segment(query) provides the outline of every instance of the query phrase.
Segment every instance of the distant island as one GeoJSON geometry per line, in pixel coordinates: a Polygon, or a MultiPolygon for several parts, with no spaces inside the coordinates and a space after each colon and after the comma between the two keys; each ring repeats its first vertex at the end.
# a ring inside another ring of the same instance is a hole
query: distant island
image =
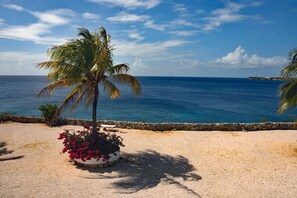
{"type": "Polygon", "coordinates": [[[285,78],[277,77],[248,77],[249,80],[287,80],[285,78]]]}

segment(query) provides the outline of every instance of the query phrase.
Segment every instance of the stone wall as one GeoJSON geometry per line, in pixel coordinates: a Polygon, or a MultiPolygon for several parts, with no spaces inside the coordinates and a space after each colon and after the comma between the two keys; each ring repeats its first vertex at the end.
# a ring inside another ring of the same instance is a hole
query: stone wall
{"type": "MultiPolygon", "coordinates": [[[[144,130],[163,131],[172,131],[176,130],[193,131],[246,131],[269,130],[297,130],[297,123],[293,122],[276,122],[254,123],[196,123],[198,124],[190,123],[151,123],[133,122],[113,121],[103,120],[101,121],[97,121],[98,126],[101,124],[110,124],[115,125],[119,128],[138,129],[144,130]]],[[[45,123],[44,119],[39,117],[16,116],[12,116],[0,116],[0,122],[9,121],[24,123],[45,123]]],[[[92,124],[92,120],[70,119],[66,119],[60,118],[57,123],[59,125],[79,125],[83,126],[92,124]]]]}

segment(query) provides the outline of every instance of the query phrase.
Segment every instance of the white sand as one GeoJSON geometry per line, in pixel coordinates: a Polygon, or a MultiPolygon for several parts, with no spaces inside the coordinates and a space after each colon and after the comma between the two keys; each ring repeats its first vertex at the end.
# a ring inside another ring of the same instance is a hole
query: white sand
{"type": "Polygon", "coordinates": [[[82,129],[82,127],[74,126],[67,126],[51,128],[41,124],[0,123],[0,140],[7,143],[6,149],[15,151],[10,154],[0,156],[0,159],[16,156],[25,156],[23,158],[12,160],[0,161],[0,197],[111,197],[244,197],[297,197],[297,131],[280,131],[238,132],[158,132],[122,129],[121,131],[127,133],[119,133],[124,139],[126,147],[122,148],[123,159],[112,167],[95,169],[87,169],[77,168],[73,163],[69,162],[67,154],[60,154],[62,147],[62,142],[57,140],[58,135],[64,128],[71,129],[82,129]]]}

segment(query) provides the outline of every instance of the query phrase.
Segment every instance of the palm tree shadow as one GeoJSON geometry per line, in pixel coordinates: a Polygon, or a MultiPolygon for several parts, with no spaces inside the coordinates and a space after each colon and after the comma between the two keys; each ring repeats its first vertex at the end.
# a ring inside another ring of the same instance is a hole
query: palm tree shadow
{"type": "MultiPolygon", "coordinates": [[[[15,151],[12,150],[8,150],[6,147],[5,149],[6,143],[4,142],[0,142],[0,156],[11,154],[11,153],[15,151]]],[[[25,156],[23,154],[22,156],[6,157],[1,157],[0,160],[1,161],[13,160],[22,158],[23,157],[25,156]]]]}
{"type": "Polygon", "coordinates": [[[174,157],[169,155],[163,155],[153,150],[149,150],[145,152],[140,152],[133,154],[123,154],[122,160],[118,163],[111,167],[106,168],[102,169],[95,169],[85,168],[90,172],[99,174],[94,179],[115,179],[120,178],[120,180],[115,181],[112,185],[120,191],[120,193],[132,194],[138,191],[155,187],[162,181],[168,184],[175,185],[194,195],[200,197],[200,195],[177,180],[177,179],[182,177],[183,181],[197,181],[203,178],[193,172],[195,169],[189,162],[186,158],[182,156],[178,156],[174,157]],[[106,174],[114,172],[116,176],[109,176],[112,174],[106,174]]]}

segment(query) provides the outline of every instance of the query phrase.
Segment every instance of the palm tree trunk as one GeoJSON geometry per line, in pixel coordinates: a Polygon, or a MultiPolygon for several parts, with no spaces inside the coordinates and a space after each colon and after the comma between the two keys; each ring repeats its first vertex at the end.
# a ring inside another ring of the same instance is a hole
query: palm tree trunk
{"type": "Polygon", "coordinates": [[[95,136],[96,133],[96,136],[98,132],[97,129],[97,110],[98,96],[99,94],[98,85],[97,82],[94,88],[94,98],[93,102],[92,115],[92,123],[93,131],[92,131],[95,136]]]}

